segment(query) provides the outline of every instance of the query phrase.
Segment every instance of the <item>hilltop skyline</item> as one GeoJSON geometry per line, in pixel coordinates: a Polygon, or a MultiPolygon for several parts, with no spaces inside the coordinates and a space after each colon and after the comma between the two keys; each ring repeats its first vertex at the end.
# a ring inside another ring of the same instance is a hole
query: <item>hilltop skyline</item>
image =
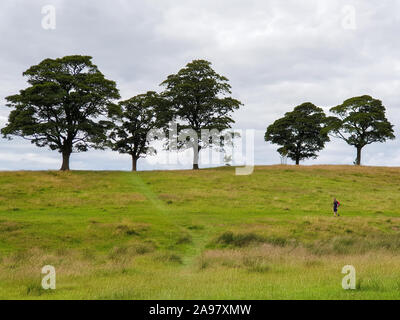
{"type": "MultiPolygon", "coordinates": [[[[85,54],[93,56],[93,61],[107,77],[117,82],[123,100],[148,90],[160,91],[159,83],[169,74],[176,72],[192,59],[203,58],[212,62],[214,69],[229,78],[234,95],[245,105],[234,114],[236,129],[256,129],[255,164],[275,164],[280,162],[276,147],[263,141],[266,127],[276,119],[303,102],[310,101],[327,111],[331,107],[341,103],[349,97],[366,94],[381,100],[387,109],[388,119],[394,124],[395,134],[399,133],[400,120],[399,77],[400,73],[399,44],[396,40],[399,23],[397,16],[399,4],[392,0],[376,6],[360,1],[338,1],[334,4],[327,1],[310,1],[306,4],[299,4],[294,1],[282,3],[278,1],[250,1],[245,3],[238,1],[201,2],[189,1],[177,6],[171,1],[128,2],[118,1],[111,3],[104,1],[81,3],[77,1],[6,1],[0,4],[2,40],[0,59],[0,127],[4,126],[9,112],[4,99],[27,85],[21,73],[47,57],[55,58],[70,54],[85,54]],[[53,5],[56,10],[56,29],[44,30],[40,24],[43,17],[41,10],[44,5],[53,5]],[[355,15],[355,25],[346,25],[349,16],[353,7],[355,15]]],[[[59,169],[59,154],[39,148],[18,137],[10,141],[0,138],[0,170],[14,170],[59,169]]],[[[86,153],[76,154],[71,158],[71,166],[76,169],[130,170],[130,158],[111,151],[91,151],[86,153]]],[[[365,148],[363,165],[400,166],[400,142],[395,140],[382,144],[375,144],[365,148]]],[[[354,149],[337,139],[332,139],[316,160],[308,160],[301,164],[352,164],[355,158],[354,149]]],[[[152,165],[142,158],[139,163],[139,170],[163,169],[168,167],[152,165]]],[[[169,168],[190,168],[190,162],[183,166],[174,166],[169,168]]]]}

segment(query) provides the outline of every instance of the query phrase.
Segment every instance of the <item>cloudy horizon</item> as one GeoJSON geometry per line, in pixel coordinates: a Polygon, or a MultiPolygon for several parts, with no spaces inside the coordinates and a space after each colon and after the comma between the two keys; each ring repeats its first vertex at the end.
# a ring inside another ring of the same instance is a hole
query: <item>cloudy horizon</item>
{"type": "MultiPolygon", "coordinates": [[[[175,73],[193,59],[205,59],[211,61],[214,69],[229,79],[232,87],[232,95],[244,104],[233,116],[236,122],[233,128],[256,130],[254,158],[256,165],[281,163],[276,146],[265,142],[263,138],[267,126],[302,102],[310,101],[325,111],[351,97],[367,94],[382,101],[387,110],[387,117],[394,126],[395,135],[399,135],[400,119],[400,43],[398,39],[400,4],[394,0],[377,3],[373,1],[336,1],[320,0],[294,1],[263,1],[213,0],[180,2],[169,0],[131,1],[84,1],[49,0],[43,1],[3,0],[0,5],[0,28],[2,37],[0,57],[0,128],[5,125],[10,109],[5,106],[5,97],[16,93],[27,85],[22,72],[46,58],[55,58],[75,54],[90,55],[106,78],[116,81],[123,100],[148,90],[161,91],[160,83],[170,74],[175,73]],[[45,29],[42,25],[43,17],[42,8],[47,5],[54,6],[56,14],[56,29],[45,29]]],[[[21,138],[16,137],[11,140],[0,138],[0,170],[37,170],[60,169],[61,154],[31,144],[21,138]]],[[[130,170],[131,162],[129,156],[110,151],[90,151],[85,153],[73,154],[71,158],[71,170],[130,170]]],[[[363,148],[363,165],[400,166],[400,141],[396,139],[385,143],[376,143],[363,148]]],[[[317,159],[309,159],[301,164],[352,164],[356,155],[355,149],[338,139],[331,139],[317,159]]],[[[152,164],[156,159],[140,159],[138,170],[177,168],[188,169],[192,164],[170,165],[152,164]]]]}

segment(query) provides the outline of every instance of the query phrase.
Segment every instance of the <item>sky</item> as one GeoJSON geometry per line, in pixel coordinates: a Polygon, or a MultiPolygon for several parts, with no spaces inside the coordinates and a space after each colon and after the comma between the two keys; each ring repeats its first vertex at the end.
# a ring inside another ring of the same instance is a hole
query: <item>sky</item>
{"type": "MultiPolygon", "coordinates": [[[[161,91],[159,84],[170,74],[175,73],[193,59],[211,60],[214,70],[228,78],[232,87],[232,96],[242,102],[243,106],[232,115],[235,120],[234,128],[245,132],[254,132],[254,139],[243,139],[243,152],[252,145],[255,165],[280,163],[277,146],[263,141],[266,127],[301,103],[309,101],[329,112],[330,108],[351,97],[367,94],[381,100],[386,108],[389,121],[394,125],[395,135],[399,135],[400,119],[400,2],[395,0],[375,1],[299,0],[148,0],[144,1],[106,0],[79,1],[75,0],[1,0],[0,6],[0,128],[6,124],[10,108],[6,107],[5,98],[28,86],[21,72],[47,58],[55,58],[75,54],[90,55],[106,78],[116,81],[123,100],[150,90],[161,91]]],[[[58,152],[38,147],[21,138],[17,137],[11,140],[0,138],[0,170],[52,170],[61,167],[61,158],[58,152]]],[[[129,170],[131,165],[130,157],[107,150],[72,154],[70,168],[78,170],[129,170]]],[[[368,145],[363,151],[363,165],[400,166],[400,141],[396,140],[368,145]]],[[[331,139],[317,159],[309,159],[301,164],[352,164],[355,158],[355,149],[338,139],[331,139]]],[[[138,160],[139,170],[190,168],[190,153],[181,153],[178,163],[165,161],[165,152],[160,151],[159,155],[138,160]]]]}

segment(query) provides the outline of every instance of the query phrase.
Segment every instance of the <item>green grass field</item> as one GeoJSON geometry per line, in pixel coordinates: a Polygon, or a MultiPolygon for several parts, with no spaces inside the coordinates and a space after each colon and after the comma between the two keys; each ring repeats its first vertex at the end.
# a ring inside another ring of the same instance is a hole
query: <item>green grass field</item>
{"type": "Polygon", "coordinates": [[[112,172],[0,172],[0,298],[6,299],[400,299],[400,168],[388,168],[341,166],[268,166],[257,167],[251,176],[236,176],[232,167],[196,171],[112,172]],[[57,290],[41,289],[41,268],[46,264],[54,265],[57,275],[57,290]],[[345,264],[356,267],[357,290],[343,290],[341,269],[345,264]],[[333,217],[330,206],[335,195],[341,203],[341,217],[333,217]]]}

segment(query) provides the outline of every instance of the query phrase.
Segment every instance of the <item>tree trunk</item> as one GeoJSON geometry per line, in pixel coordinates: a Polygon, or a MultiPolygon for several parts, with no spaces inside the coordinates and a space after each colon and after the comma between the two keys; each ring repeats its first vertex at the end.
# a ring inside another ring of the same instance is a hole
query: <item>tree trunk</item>
{"type": "Polygon", "coordinates": [[[294,155],[295,157],[295,164],[298,165],[299,165],[301,156],[301,143],[298,143],[296,147],[296,150],[294,155]]]}
{"type": "Polygon", "coordinates": [[[132,155],[132,172],[138,171],[137,170],[137,162],[138,158],[136,156],[132,155]]]}
{"type": "Polygon", "coordinates": [[[198,166],[199,161],[199,157],[200,147],[197,147],[197,151],[196,152],[196,147],[193,147],[193,153],[194,151],[193,160],[193,170],[198,170],[199,168],[199,164],[198,166]]]}
{"type": "Polygon", "coordinates": [[[362,147],[357,147],[357,152],[356,165],[361,165],[361,153],[362,147]]]}
{"type": "Polygon", "coordinates": [[[69,171],[70,169],[69,165],[70,159],[70,157],[71,153],[69,152],[64,152],[63,150],[62,154],[62,158],[63,160],[62,165],[60,169],[62,171],[69,171]]]}

